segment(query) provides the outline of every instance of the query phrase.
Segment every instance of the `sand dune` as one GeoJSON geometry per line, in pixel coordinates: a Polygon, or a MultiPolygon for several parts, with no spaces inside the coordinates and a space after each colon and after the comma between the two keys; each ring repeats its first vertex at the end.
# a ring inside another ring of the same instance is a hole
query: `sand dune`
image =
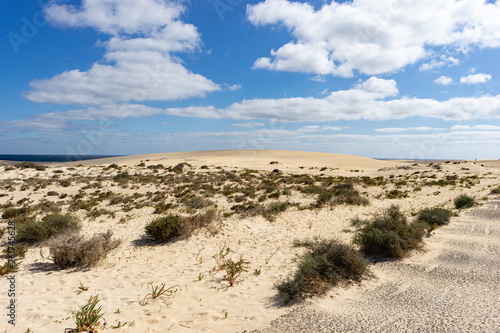
{"type": "Polygon", "coordinates": [[[376,160],[368,158],[350,155],[323,153],[265,150],[222,150],[220,151],[204,151],[169,153],[127,156],[68,163],[67,165],[107,165],[114,163],[132,166],[139,164],[142,160],[149,163],[162,163],[170,165],[185,162],[192,164],[194,166],[200,166],[206,164],[217,166],[236,168],[252,168],[262,170],[272,170],[276,168],[289,172],[303,172],[304,169],[326,167],[337,168],[343,171],[346,169],[363,169],[369,171],[373,171],[385,167],[397,166],[398,162],[376,160]],[[272,160],[279,163],[271,166],[272,160]]]}
{"type": "MultiPolygon", "coordinates": [[[[121,200],[116,204],[107,199],[97,201],[97,206],[88,210],[78,209],[72,213],[81,219],[83,234],[88,236],[111,229],[124,242],[98,266],[88,269],[57,269],[50,259],[40,256],[40,250],[47,255],[49,250],[42,244],[31,246],[16,275],[17,326],[4,325],[6,321],[2,319],[0,332],[63,332],[65,328],[74,327],[75,312],[82,307],[91,295],[99,294],[105,313],[105,332],[239,332],[257,330],[268,332],[293,331],[292,326],[307,332],[335,331],[350,332],[442,331],[459,332],[465,327],[471,331],[494,332],[499,325],[498,312],[498,243],[497,212],[492,213],[495,219],[485,219],[492,208],[464,213],[426,239],[426,250],[399,262],[384,262],[373,265],[374,277],[358,286],[335,289],[324,298],[313,299],[297,305],[282,308],[273,285],[296,270],[295,256],[304,250],[291,246],[295,240],[317,237],[334,238],[349,242],[352,236],[351,218],[364,217],[397,203],[409,218],[419,209],[438,205],[452,209],[452,199],[463,193],[473,196],[481,203],[487,203],[491,189],[500,185],[499,161],[472,162],[430,162],[382,161],[346,155],[277,151],[211,151],[144,155],[51,165],[45,172],[30,169],[0,170],[0,205],[10,202],[16,207],[26,204],[33,206],[48,200],[60,204],[65,213],[78,197],[88,201],[105,192],[121,200]],[[184,215],[197,214],[199,210],[186,207],[182,198],[172,195],[196,185],[187,183],[184,174],[204,184],[193,193],[210,199],[217,208],[219,219],[214,226],[216,233],[200,230],[190,237],[157,245],[143,241],[144,226],[156,216],[154,196],[166,192],[164,201],[179,204],[171,211],[184,215]],[[316,185],[323,186],[333,179],[356,179],[355,188],[371,202],[369,206],[333,205],[311,209],[318,195],[299,192],[294,186],[302,186],[302,182],[291,183],[298,174],[317,175],[316,185]],[[236,259],[243,255],[251,264],[231,288],[222,272],[214,271],[215,261],[213,257],[223,243],[231,248],[230,257],[236,259]],[[290,202],[290,208],[271,221],[261,216],[236,215],[231,208],[240,201],[258,203],[258,197],[264,197],[263,205],[278,200],[290,202]],[[161,296],[144,306],[138,304],[148,292],[148,282],[181,285],[182,290],[171,296],[161,296]],[[190,164],[183,174],[177,176],[169,169],[182,161],[190,164]],[[113,179],[123,172],[134,175],[133,181],[121,183],[113,179]],[[363,182],[360,177],[368,176],[383,180],[383,185],[378,186],[363,182]],[[276,192],[265,192],[270,179],[276,179],[276,192]],[[253,198],[229,191],[240,186],[236,191],[255,191],[253,198]],[[110,210],[109,215],[91,217],[95,209],[110,210]],[[454,179],[453,185],[440,185],[438,181],[454,179]],[[283,171],[275,178],[271,178],[273,168],[283,171]],[[206,193],[209,186],[217,187],[216,193],[206,193]],[[163,163],[164,169],[146,168],[163,163]],[[403,194],[389,200],[390,192],[403,194]],[[70,181],[70,186],[62,186],[62,180],[70,181]],[[264,198],[278,192],[278,198],[264,198]],[[475,311],[465,309],[477,303],[475,311]],[[113,163],[118,164],[118,169],[107,167],[113,163]],[[110,328],[126,322],[125,326],[114,329],[110,328]],[[244,169],[261,170],[249,174],[244,169]],[[157,177],[164,177],[162,182],[153,182],[157,177]],[[433,185],[424,185],[427,181],[437,181],[433,185]],[[56,192],[58,196],[48,196],[49,191],[56,192]],[[143,160],[145,167],[137,166],[143,160]],[[478,265],[467,266],[470,261],[478,265]]],[[[8,304],[8,280],[1,279],[1,304],[8,304]]],[[[37,210],[38,219],[46,213],[37,210]]]]}

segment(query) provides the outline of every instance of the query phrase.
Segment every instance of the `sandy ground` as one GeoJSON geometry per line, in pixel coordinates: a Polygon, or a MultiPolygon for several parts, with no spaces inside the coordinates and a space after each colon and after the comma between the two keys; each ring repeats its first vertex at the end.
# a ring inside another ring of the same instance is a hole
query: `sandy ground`
{"type": "MultiPolygon", "coordinates": [[[[82,232],[87,236],[110,229],[124,242],[98,266],[88,269],[56,269],[50,260],[41,257],[40,250],[49,253],[43,246],[31,246],[16,276],[16,327],[9,325],[5,316],[0,316],[1,332],[61,332],[74,326],[75,312],[82,307],[91,295],[99,294],[105,313],[105,331],[128,332],[235,332],[258,330],[265,332],[349,332],[498,332],[499,315],[499,217],[489,192],[500,184],[500,161],[428,162],[384,161],[345,155],[274,151],[214,151],[147,155],[51,165],[47,174],[26,168],[0,172],[0,181],[13,181],[14,187],[0,190],[0,205],[27,198],[34,203],[46,198],[49,190],[76,195],[85,184],[74,183],[65,189],[54,185],[35,191],[21,189],[23,183],[35,177],[42,178],[57,169],[64,172],[61,177],[116,175],[116,170],[102,169],[114,162],[130,173],[154,174],[151,170],[138,168],[137,164],[173,166],[186,161],[195,173],[251,169],[267,173],[277,168],[285,174],[305,174],[352,177],[365,176],[389,179],[414,178],[415,182],[398,187],[408,192],[406,198],[386,199],[385,193],[397,187],[393,184],[357,188],[371,201],[368,207],[343,205],[314,210],[288,209],[272,223],[261,216],[243,217],[235,215],[220,219],[216,235],[201,231],[189,238],[157,245],[142,241],[145,225],[156,216],[150,206],[124,213],[117,207],[102,207],[116,210],[116,217],[87,218],[83,211],[76,211],[83,224],[82,232]],[[425,250],[399,262],[378,262],[371,267],[374,277],[358,286],[334,289],[325,297],[286,307],[281,306],[273,285],[295,270],[295,257],[303,250],[291,246],[294,240],[316,237],[335,238],[348,242],[352,238],[350,219],[357,217],[366,217],[396,203],[410,216],[419,209],[438,205],[452,209],[452,199],[463,192],[476,197],[484,206],[469,212],[460,212],[450,225],[439,229],[425,241],[425,250]],[[236,260],[242,255],[250,262],[250,268],[230,288],[222,272],[214,272],[214,256],[223,243],[231,248],[230,257],[236,260]],[[429,186],[413,191],[421,174],[435,174],[438,179],[453,175],[460,177],[478,176],[479,180],[454,186],[429,186]],[[162,296],[141,307],[139,303],[148,292],[149,283],[181,286],[182,290],[171,296],[162,296]],[[115,329],[111,327],[127,322],[125,326],[115,329]],[[200,168],[208,165],[209,171],[200,168]],[[87,291],[78,290],[83,285],[87,291]]],[[[103,188],[121,194],[145,193],[163,190],[151,185],[121,187],[106,181],[103,188]]],[[[0,281],[0,304],[8,304],[8,280],[0,281]]],[[[231,205],[223,198],[215,197],[219,212],[228,212],[231,205]]],[[[293,195],[286,200],[306,204],[315,198],[293,195]]]]}
{"type": "Polygon", "coordinates": [[[266,333],[285,332],[500,332],[500,197],[482,207],[465,213],[454,219],[452,224],[438,229],[433,236],[426,240],[427,250],[426,254],[417,254],[403,261],[392,261],[376,263],[371,267],[378,280],[375,284],[366,283],[364,287],[332,292],[329,298],[315,300],[293,310],[273,321],[268,328],[256,332],[266,333]]]}

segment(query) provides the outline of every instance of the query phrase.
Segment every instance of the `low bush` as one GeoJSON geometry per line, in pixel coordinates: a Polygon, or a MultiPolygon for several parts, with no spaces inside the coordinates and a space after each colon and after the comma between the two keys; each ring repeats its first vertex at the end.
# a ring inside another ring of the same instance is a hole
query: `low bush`
{"type": "Polygon", "coordinates": [[[184,237],[189,237],[195,230],[208,227],[215,219],[217,215],[217,211],[214,209],[208,209],[203,213],[199,214],[188,217],[181,218],[179,224],[179,234],[184,237]]]}
{"type": "Polygon", "coordinates": [[[421,247],[424,234],[424,230],[428,226],[420,222],[416,222],[408,224],[406,217],[400,210],[398,206],[393,205],[380,214],[376,214],[370,221],[357,221],[359,226],[353,240],[354,244],[359,245],[362,252],[369,256],[380,256],[398,258],[402,258],[410,251],[421,247]]]}
{"type": "Polygon", "coordinates": [[[121,244],[121,240],[117,239],[112,239],[113,232],[109,229],[107,232],[95,235],[89,239],[85,239],[84,236],[72,234],[61,235],[61,236],[49,240],[48,246],[50,250],[50,256],[56,265],[62,268],[79,267],[90,267],[95,265],[105,258],[107,254],[121,244]]]}
{"type": "Polygon", "coordinates": [[[446,209],[440,208],[427,208],[420,210],[417,216],[417,221],[425,223],[429,226],[433,226],[435,225],[440,226],[448,224],[452,215],[452,212],[446,209]]]}
{"type": "Polygon", "coordinates": [[[180,222],[181,218],[177,215],[169,214],[168,216],[160,217],[154,219],[147,224],[145,228],[146,235],[153,239],[153,240],[163,242],[171,239],[180,235],[180,222]]]}
{"type": "Polygon", "coordinates": [[[282,212],[288,209],[290,203],[286,202],[282,202],[278,201],[277,202],[273,202],[269,204],[268,204],[263,213],[263,216],[270,221],[271,221],[275,220],[278,215],[282,212]]]}
{"type": "Polygon", "coordinates": [[[353,247],[335,240],[315,240],[295,244],[298,246],[305,246],[310,250],[300,257],[297,271],[293,276],[289,276],[283,281],[276,284],[275,287],[281,296],[284,303],[287,304],[291,301],[298,298],[303,298],[326,293],[329,289],[343,282],[360,282],[364,276],[368,275],[368,261],[361,256],[353,247]]]}
{"type": "Polygon", "coordinates": [[[9,208],[4,211],[2,215],[2,218],[5,219],[9,219],[18,217],[24,215],[28,215],[31,211],[30,207],[26,206],[25,207],[17,208],[9,208]]]}
{"type": "Polygon", "coordinates": [[[462,194],[454,199],[454,204],[456,209],[468,208],[472,207],[475,203],[475,202],[474,198],[471,197],[464,194],[462,194]]]}
{"type": "Polygon", "coordinates": [[[491,190],[490,194],[500,194],[500,186],[491,190]]]}
{"type": "Polygon", "coordinates": [[[28,249],[26,245],[16,245],[12,246],[5,247],[2,251],[2,255],[3,253],[4,257],[13,259],[14,258],[24,258],[28,249]]]}
{"type": "Polygon", "coordinates": [[[17,233],[17,241],[31,244],[43,241],[49,238],[66,232],[78,230],[79,228],[79,223],[76,217],[69,215],[52,214],[43,218],[41,222],[31,220],[25,223],[20,223],[16,225],[17,233]]]}

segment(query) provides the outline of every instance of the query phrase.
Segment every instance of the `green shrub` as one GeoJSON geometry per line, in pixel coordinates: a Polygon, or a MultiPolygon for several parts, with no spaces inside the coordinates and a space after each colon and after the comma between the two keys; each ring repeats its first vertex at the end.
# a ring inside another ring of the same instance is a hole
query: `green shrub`
{"type": "Polygon", "coordinates": [[[277,215],[282,212],[288,209],[290,203],[286,202],[282,202],[278,201],[279,202],[273,202],[269,204],[268,204],[263,213],[263,216],[270,221],[272,221],[276,219],[277,215]]]}
{"type": "Polygon", "coordinates": [[[454,199],[454,204],[457,209],[468,208],[469,208],[473,206],[475,202],[474,198],[471,197],[464,194],[462,194],[454,199]]]}
{"type": "Polygon", "coordinates": [[[299,297],[301,298],[324,294],[331,288],[342,282],[360,282],[364,276],[368,275],[368,261],[361,256],[353,247],[335,240],[317,240],[295,244],[298,246],[304,246],[311,250],[299,258],[298,268],[293,276],[289,276],[283,281],[275,285],[285,304],[299,297]]]}
{"type": "Polygon", "coordinates": [[[409,251],[421,247],[424,230],[427,226],[419,222],[409,225],[405,215],[400,211],[398,206],[393,205],[381,214],[376,214],[371,221],[359,221],[361,226],[357,229],[353,240],[354,244],[359,245],[362,252],[369,256],[378,255],[386,257],[403,258],[409,251]]]}
{"type": "Polygon", "coordinates": [[[426,208],[421,210],[420,210],[417,217],[417,221],[425,223],[430,226],[432,226],[435,224],[438,226],[440,226],[448,224],[452,215],[452,212],[446,209],[440,208],[426,208]]]}
{"type": "Polygon", "coordinates": [[[56,265],[62,268],[77,267],[90,267],[95,265],[105,258],[108,253],[120,245],[121,240],[116,239],[112,239],[113,232],[109,229],[107,232],[95,235],[91,239],[86,239],[82,236],[73,234],[74,235],[67,234],[56,237],[49,240],[48,246],[50,250],[50,256],[56,265]]]}
{"type": "Polygon", "coordinates": [[[2,253],[5,257],[10,258],[24,258],[28,249],[26,245],[15,245],[13,246],[8,246],[2,250],[2,253]]]}
{"type": "Polygon", "coordinates": [[[148,236],[156,241],[166,241],[178,236],[179,236],[180,232],[180,216],[171,214],[164,217],[160,217],[153,220],[148,223],[145,227],[145,231],[148,236]]]}
{"type": "Polygon", "coordinates": [[[22,216],[23,215],[28,215],[31,211],[30,207],[26,206],[25,207],[17,208],[11,208],[7,209],[3,212],[2,217],[4,219],[10,219],[22,216]]]}
{"type": "Polygon", "coordinates": [[[79,229],[79,223],[76,217],[69,215],[52,214],[47,216],[40,222],[32,220],[25,223],[16,225],[17,233],[17,241],[31,244],[43,241],[51,237],[70,231],[74,231],[79,229]]]}

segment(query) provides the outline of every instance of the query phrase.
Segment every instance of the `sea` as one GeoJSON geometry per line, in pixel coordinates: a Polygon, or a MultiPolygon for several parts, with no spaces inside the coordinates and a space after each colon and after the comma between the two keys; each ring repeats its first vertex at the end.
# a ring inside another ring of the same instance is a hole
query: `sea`
{"type": "Polygon", "coordinates": [[[10,161],[25,162],[70,162],[97,159],[113,157],[119,157],[125,155],[23,155],[19,154],[5,155],[0,154],[0,160],[10,161]]]}

